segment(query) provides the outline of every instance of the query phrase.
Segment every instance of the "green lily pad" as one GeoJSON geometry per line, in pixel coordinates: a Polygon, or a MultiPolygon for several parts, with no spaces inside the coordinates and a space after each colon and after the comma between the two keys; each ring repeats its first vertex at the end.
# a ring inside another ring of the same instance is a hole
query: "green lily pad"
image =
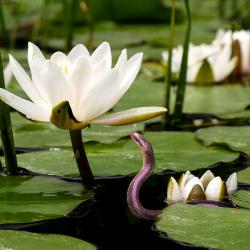
{"type": "Polygon", "coordinates": [[[95,246],[85,241],[78,239],[72,237],[54,234],[42,234],[26,232],[15,231],[5,230],[0,230],[0,250],[33,250],[34,248],[37,250],[45,250],[43,249],[50,250],[58,249],[73,250],[71,249],[78,250],[93,250],[97,249],[95,246]]]}
{"type": "MultiPolygon", "coordinates": [[[[204,146],[195,139],[192,133],[188,132],[146,132],[145,136],[151,143],[154,149],[156,163],[155,174],[168,169],[179,171],[193,170],[201,168],[205,168],[216,162],[222,161],[226,162],[231,161],[238,157],[238,153],[232,152],[222,148],[208,148],[204,146]]],[[[93,172],[95,176],[104,176],[131,175],[138,172],[142,165],[142,157],[139,149],[132,141],[127,139],[110,145],[94,144],[86,144],[86,150],[93,172]]],[[[48,174],[49,173],[58,175],[73,176],[79,175],[74,159],[72,150],[64,150],[36,152],[18,155],[18,161],[20,166],[28,168],[30,170],[48,174]]]]}
{"type": "Polygon", "coordinates": [[[224,145],[228,146],[231,150],[240,152],[244,152],[248,154],[250,154],[250,127],[245,126],[243,127],[233,127],[219,126],[215,126],[217,127],[212,127],[198,130],[195,134],[196,138],[202,141],[206,146],[217,145],[224,145]]]}
{"type": "Polygon", "coordinates": [[[163,210],[161,217],[158,222],[156,222],[157,229],[168,234],[169,237],[179,241],[190,243],[199,246],[210,248],[233,250],[238,249],[249,249],[250,241],[249,235],[250,233],[250,210],[229,208],[213,207],[197,206],[180,204],[176,204],[163,210]]]}
{"type": "Polygon", "coordinates": [[[233,203],[236,205],[240,206],[241,207],[250,209],[250,191],[242,190],[240,190],[233,194],[232,198],[231,198],[233,203]]]}
{"type": "Polygon", "coordinates": [[[237,178],[239,182],[246,183],[250,183],[250,167],[249,167],[246,169],[242,170],[238,172],[237,173],[237,178]]]}
{"type": "Polygon", "coordinates": [[[66,215],[81,203],[92,196],[91,192],[86,190],[80,183],[67,182],[56,178],[48,177],[13,176],[0,176],[0,224],[9,223],[29,222],[34,221],[55,218],[61,217],[66,215]]]}

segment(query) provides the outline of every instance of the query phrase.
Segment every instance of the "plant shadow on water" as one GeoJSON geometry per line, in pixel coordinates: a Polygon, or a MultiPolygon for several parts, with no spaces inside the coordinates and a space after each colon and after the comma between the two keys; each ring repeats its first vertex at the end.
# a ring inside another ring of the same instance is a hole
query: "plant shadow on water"
{"type": "MultiPolygon", "coordinates": [[[[125,176],[121,177],[96,177],[97,187],[93,190],[95,194],[94,198],[85,201],[64,217],[27,223],[5,224],[0,225],[0,229],[6,229],[19,230],[40,233],[50,233],[68,235],[88,241],[98,246],[98,249],[194,249],[205,249],[170,239],[166,234],[158,231],[154,228],[153,221],[140,220],[134,217],[130,212],[127,205],[126,194],[128,186],[132,179],[132,177],[125,176]]],[[[142,203],[146,208],[157,209],[163,209],[166,205],[165,201],[166,197],[167,185],[170,176],[179,177],[181,173],[167,170],[159,174],[153,175],[143,186],[140,193],[140,198],[142,203]]],[[[241,154],[239,158],[229,163],[217,163],[207,167],[216,174],[220,174],[223,177],[236,170],[243,169],[250,165],[250,159],[246,154],[241,154]]],[[[56,177],[58,176],[47,176],[47,178],[59,178],[69,182],[79,182],[79,179],[56,177]]],[[[23,170],[23,175],[41,175],[39,174],[30,172],[23,170]]],[[[201,175],[204,169],[201,169],[193,172],[197,175],[201,175]]],[[[243,186],[239,185],[239,188],[249,189],[249,186],[243,186]]],[[[227,205],[232,206],[229,202],[227,205]]]]}

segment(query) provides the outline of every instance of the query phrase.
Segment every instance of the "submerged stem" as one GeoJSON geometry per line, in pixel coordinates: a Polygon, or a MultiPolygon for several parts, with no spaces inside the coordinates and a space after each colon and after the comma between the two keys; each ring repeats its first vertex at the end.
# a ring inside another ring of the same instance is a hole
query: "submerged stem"
{"type": "Polygon", "coordinates": [[[72,146],[74,153],[75,158],[78,168],[82,181],[82,183],[91,186],[93,186],[95,183],[94,177],[91,170],[86,154],[84,147],[83,141],[82,139],[81,130],[69,130],[72,146]]]}
{"type": "MultiPolygon", "coordinates": [[[[0,129],[1,133],[2,145],[4,153],[5,160],[7,172],[12,175],[18,174],[18,170],[17,161],[14,143],[12,128],[10,114],[9,108],[6,104],[1,101],[0,102],[0,129]]],[[[3,69],[2,65],[1,54],[0,55],[0,88],[5,88],[3,73],[3,69]]]]}

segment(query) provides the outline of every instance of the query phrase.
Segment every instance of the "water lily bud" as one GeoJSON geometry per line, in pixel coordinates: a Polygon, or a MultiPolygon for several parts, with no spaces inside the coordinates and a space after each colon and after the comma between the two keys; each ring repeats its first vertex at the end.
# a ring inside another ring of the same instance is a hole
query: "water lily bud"
{"type": "Polygon", "coordinates": [[[185,186],[182,193],[183,199],[184,202],[189,201],[194,201],[205,200],[205,198],[206,198],[204,193],[204,189],[201,182],[198,177],[193,177],[195,178],[190,179],[185,186]]]}
{"type": "Polygon", "coordinates": [[[220,202],[223,198],[225,195],[226,189],[225,184],[220,177],[216,177],[209,182],[207,187],[205,193],[207,200],[215,201],[220,202]]]}
{"type": "Polygon", "coordinates": [[[229,176],[226,182],[227,191],[228,195],[232,195],[237,189],[237,176],[235,172],[229,176]]]}
{"type": "Polygon", "coordinates": [[[214,174],[209,170],[207,170],[202,176],[200,179],[201,182],[204,188],[205,189],[206,189],[209,182],[214,178],[215,178],[214,174]]]}
{"type": "Polygon", "coordinates": [[[181,191],[176,180],[174,179],[176,178],[171,177],[168,183],[167,192],[167,200],[168,204],[169,204],[180,201],[182,200],[182,196],[181,191]]]}
{"type": "Polygon", "coordinates": [[[181,191],[183,191],[184,187],[188,181],[195,177],[195,176],[190,173],[190,171],[186,171],[185,175],[184,172],[179,179],[178,182],[179,186],[181,191]]]}

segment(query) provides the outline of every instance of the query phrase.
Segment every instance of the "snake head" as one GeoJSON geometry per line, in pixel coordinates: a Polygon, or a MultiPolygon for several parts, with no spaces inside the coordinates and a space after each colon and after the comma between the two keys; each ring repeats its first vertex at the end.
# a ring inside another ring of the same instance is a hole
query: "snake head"
{"type": "Polygon", "coordinates": [[[146,150],[152,150],[152,149],[151,145],[147,139],[140,134],[136,132],[134,132],[130,134],[131,138],[139,147],[141,149],[145,151],[146,150]]]}

